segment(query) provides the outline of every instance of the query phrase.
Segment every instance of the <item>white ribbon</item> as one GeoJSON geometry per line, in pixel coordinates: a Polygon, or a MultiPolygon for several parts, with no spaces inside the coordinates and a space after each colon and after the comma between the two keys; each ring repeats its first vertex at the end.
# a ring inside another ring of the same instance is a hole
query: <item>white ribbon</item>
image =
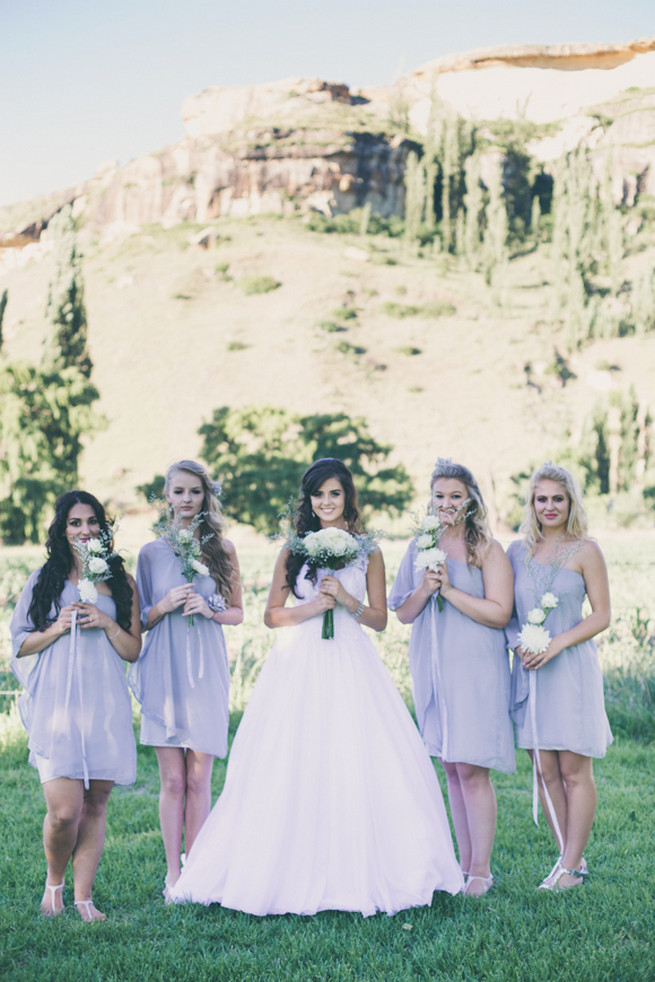
{"type": "Polygon", "coordinates": [[[544,797],[560,849],[560,854],[564,853],[564,843],[554,807],[545,782],[543,776],[541,765],[537,727],[536,705],[537,670],[528,670],[529,684],[529,698],[533,748],[533,820],[539,828],[538,813],[538,776],[541,780],[544,797]]]}
{"type": "Polygon", "coordinates": [[[79,726],[81,743],[84,788],[88,790],[89,786],[89,779],[84,730],[85,719],[84,712],[83,684],[81,659],[77,657],[78,653],[77,648],[78,633],[77,624],[77,610],[73,609],[71,617],[71,622],[68,657],[66,691],[64,709],[64,717],[69,724],[69,707],[72,688],[73,674],[76,668],[80,706],[79,726]]]}
{"type": "Polygon", "coordinates": [[[430,622],[431,630],[431,636],[432,664],[433,668],[436,672],[436,684],[433,671],[433,691],[436,687],[435,700],[438,704],[440,709],[442,725],[442,736],[441,757],[447,761],[448,747],[448,725],[447,710],[444,696],[440,670],[438,641],[436,628],[437,610],[437,604],[434,594],[430,600],[430,608],[431,618],[430,622]]]}
{"type": "MultiPolygon", "coordinates": [[[[190,687],[195,689],[195,680],[193,675],[192,662],[191,637],[192,626],[188,621],[186,627],[185,649],[187,676],[190,687]]],[[[198,678],[200,681],[204,676],[204,650],[201,633],[198,625],[194,625],[197,629],[196,633],[198,641],[199,653],[198,678]]]]}

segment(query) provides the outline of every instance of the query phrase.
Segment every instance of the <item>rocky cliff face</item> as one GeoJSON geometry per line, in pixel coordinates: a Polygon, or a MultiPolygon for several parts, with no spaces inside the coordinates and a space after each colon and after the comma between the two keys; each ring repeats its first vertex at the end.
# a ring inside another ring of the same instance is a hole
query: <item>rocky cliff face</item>
{"type": "MultiPolygon", "coordinates": [[[[501,118],[529,120],[543,129],[528,149],[547,167],[564,152],[582,144],[593,149],[599,175],[610,158],[615,199],[631,205],[637,193],[655,194],[655,37],[625,45],[575,45],[486,49],[433,61],[391,87],[353,94],[345,84],[293,78],[261,86],[211,89],[188,98],[183,107],[186,135],[182,142],[119,167],[106,164],[91,181],[63,196],[91,223],[120,230],[153,222],[205,221],[223,216],[287,211],[298,207],[337,214],[369,202],[373,210],[385,216],[404,212],[403,179],[405,160],[413,144],[400,132],[403,113],[418,134],[426,132],[432,99],[438,97],[443,109],[483,123],[501,118]]],[[[50,218],[45,204],[33,225],[33,240],[50,218]]],[[[61,205],[62,195],[52,199],[51,213],[61,205]]]]}

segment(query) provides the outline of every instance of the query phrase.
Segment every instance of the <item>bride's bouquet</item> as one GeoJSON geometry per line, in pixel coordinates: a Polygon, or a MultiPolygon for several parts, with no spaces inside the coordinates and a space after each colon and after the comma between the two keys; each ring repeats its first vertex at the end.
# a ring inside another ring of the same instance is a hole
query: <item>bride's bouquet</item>
{"type": "MultiPolygon", "coordinates": [[[[343,568],[355,562],[360,555],[369,555],[376,544],[372,535],[355,536],[342,529],[332,528],[325,528],[317,531],[307,533],[304,537],[294,536],[289,540],[289,547],[293,553],[303,557],[312,571],[321,569],[332,570],[343,568]]],[[[322,639],[334,639],[334,609],[327,609],[323,615],[322,639]]]]}

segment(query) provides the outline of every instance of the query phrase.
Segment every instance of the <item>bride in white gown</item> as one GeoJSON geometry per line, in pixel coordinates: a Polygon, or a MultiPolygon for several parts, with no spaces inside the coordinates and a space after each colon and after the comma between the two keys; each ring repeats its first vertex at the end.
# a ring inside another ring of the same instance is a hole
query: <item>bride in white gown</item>
{"type": "MultiPolygon", "coordinates": [[[[277,561],[265,613],[266,625],[285,628],[263,667],[233,743],[223,791],[195,841],[181,875],[169,894],[177,902],[215,903],[257,915],[290,913],[309,914],[328,909],[392,914],[404,908],[430,904],[434,890],[458,893],[464,884],[455,856],[441,791],[431,761],[413,721],[362,624],[380,632],[387,624],[383,554],[376,547],[369,557],[363,548],[356,560],[333,573],[317,570],[285,545],[277,561]],[[334,611],[334,638],[322,638],[323,613],[334,611]]],[[[295,525],[297,536],[325,528],[343,529],[356,536],[361,533],[355,490],[350,472],[340,460],[329,458],[315,462],[303,476],[295,525]]]]}

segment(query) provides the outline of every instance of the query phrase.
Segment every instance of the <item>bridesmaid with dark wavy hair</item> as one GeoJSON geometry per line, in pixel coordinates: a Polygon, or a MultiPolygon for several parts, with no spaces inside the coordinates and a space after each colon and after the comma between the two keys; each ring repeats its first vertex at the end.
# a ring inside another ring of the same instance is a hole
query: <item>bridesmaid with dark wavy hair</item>
{"type": "Polygon", "coordinates": [[[130,698],[123,663],[137,660],[141,646],[138,599],[135,581],[125,570],[122,559],[112,551],[112,531],[101,503],[90,493],[76,489],[59,497],[46,544],[47,562],[31,575],[18,601],[11,623],[13,671],[26,690],[19,700],[19,710],[29,736],[30,764],[38,769],[47,805],[43,836],[48,869],[41,911],[47,917],[63,913],[64,870],[72,857],[76,907],[83,921],[105,920],[90,897],[104,843],[107,804],[113,784],[132,785],[136,775],[136,754],[130,698]],[[79,585],[83,575],[81,550],[98,538],[108,547],[106,578],[95,584],[95,602],[81,602],[79,585]]]}

